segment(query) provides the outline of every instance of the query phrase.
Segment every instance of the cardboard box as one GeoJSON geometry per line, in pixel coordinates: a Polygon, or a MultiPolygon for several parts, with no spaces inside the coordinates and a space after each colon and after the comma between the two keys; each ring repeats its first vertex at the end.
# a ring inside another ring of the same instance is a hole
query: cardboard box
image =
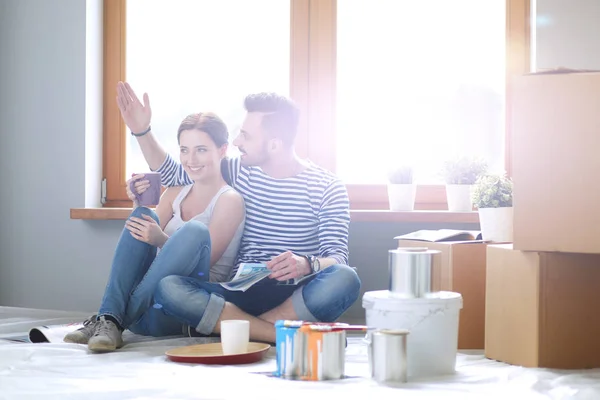
{"type": "Polygon", "coordinates": [[[461,293],[463,300],[463,306],[459,319],[459,328],[458,349],[483,349],[485,334],[485,292],[486,270],[486,243],[474,241],[459,241],[431,242],[419,240],[411,240],[399,239],[399,247],[425,247],[442,252],[439,257],[434,257],[434,262],[432,268],[432,290],[437,291],[441,290],[461,293]]]}
{"type": "Polygon", "coordinates": [[[520,366],[570,369],[597,368],[600,364],[600,255],[580,254],[524,252],[513,249],[512,245],[488,245],[487,250],[487,269],[485,335],[485,355],[489,358],[520,366]]]}
{"type": "Polygon", "coordinates": [[[600,72],[562,72],[535,74],[518,77],[515,82],[512,115],[512,176],[514,184],[514,248],[519,250],[536,251],[586,253],[600,253],[600,214],[597,210],[600,203],[600,186],[598,182],[600,138],[600,72]]]}

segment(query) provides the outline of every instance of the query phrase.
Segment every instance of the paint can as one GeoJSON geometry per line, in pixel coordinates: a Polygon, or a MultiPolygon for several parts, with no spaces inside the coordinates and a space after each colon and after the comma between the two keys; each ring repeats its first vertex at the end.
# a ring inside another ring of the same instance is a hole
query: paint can
{"type": "Polygon", "coordinates": [[[370,333],[368,343],[368,351],[369,367],[371,378],[380,383],[407,383],[407,340],[408,330],[392,330],[382,329],[370,333]]]}
{"type": "Polygon", "coordinates": [[[276,334],[276,369],[275,376],[292,378],[298,376],[301,372],[299,364],[301,357],[297,357],[298,348],[295,345],[297,331],[302,325],[304,321],[277,320],[275,324],[276,334]]]}
{"type": "Polygon", "coordinates": [[[414,248],[406,247],[389,250],[389,291],[395,296],[409,298],[419,298],[424,297],[431,292],[433,256],[442,253],[437,250],[432,250],[425,248],[414,248]]]}
{"type": "Polygon", "coordinates": [[[292,379],[317,381],[322,380],[339,379],[344,376],[345,366],[346,329],[348,329],[348,324],[334,323],[315,323],[299,321],[280,320],[275,322],[276,334],[276,369],[275,376],[292,379]]]}
{"type": "Polygon", "coordinates": [[[316,381],[342,379],[345,372],[345,354],[346,332],[342,325],[332,324],[303,324],[298,330],[295,344],[301,357],[300,365],[301,377],[304,380],[316,381]]]}

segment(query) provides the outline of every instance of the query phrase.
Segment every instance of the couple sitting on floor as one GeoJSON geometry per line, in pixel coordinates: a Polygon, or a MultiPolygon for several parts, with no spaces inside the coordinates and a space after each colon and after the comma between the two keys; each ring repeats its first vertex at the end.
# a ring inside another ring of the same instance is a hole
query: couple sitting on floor
{"type": "MultiPolygon", "coordinates": [[[[180,150],[180,163],[169,156],[156,140],[150,129],[151,112],[147,94],[142,103],[127,83],[118,83],[117,102],[126,125],[136,137],[150,168],[161,173],[161,184],[167,187],[155,211],[138,205],[130,188],[127,195],[134,201],[134,207],[117,244],[108,282],[98,313],[86,321],[83,327],[65,336],[65,342],[87,344],[91,351],[111,351],[123,346],[122,333],[126,328],[137,334],[154,336],[219,334],[221,320],[242,319],[250,321],[250,338],[275,343],[275,321],[282,319],[333,322],[357,300],[361,283],[355,271],[348,266],[349,201],[345,185],[330,172],[295,155],[294,144],[299,116],[298,108],[288,98],[270,93],[247,95],[244,105],[247,112],[241,131],[233,142],[242,154],[240,158],[225,159],[229,134],[223,120],[211,113],[192,114],[183,120],[177,134],[180,150]],[[272,271],[271,275],[245,291],[230,291],[219,285],[234,275],[240,263],[263,263],[272,271]],[[315,274],[297,285],[292,284],[294,278],[311,274],[315,274]]],[[[141,174],[131,179],[133,189],[140,194],[150,186],[141,174]]]]}

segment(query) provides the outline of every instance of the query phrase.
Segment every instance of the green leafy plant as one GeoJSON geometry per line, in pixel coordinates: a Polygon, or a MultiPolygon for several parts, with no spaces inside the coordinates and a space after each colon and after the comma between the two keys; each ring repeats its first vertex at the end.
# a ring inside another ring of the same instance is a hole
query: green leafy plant
{"type": "Polygon", "coordinates": [[[476,157],[461,157],[449,160],[444,162],[441,173],[443,180],[448,184],[474,185],[478,178],[478,177],[486,173],[488,167],[486,162],[484,159],[476,157]]]}
{"type": "Polygon", "coordinates": [[[389,171],[388,175],[388,179],[391,184],[413,184],[413,167],[405,165],[403,166],[399,166],[389,171]]]}
{"type": "Polygon", "coordinates": [[[504,175],[499,175],[487,174],[479,177],[474,187],[472,198],[473,204],[478,208],[489,208],[512,207],[513,203],[513,184],[512,180],[504,175]]]}

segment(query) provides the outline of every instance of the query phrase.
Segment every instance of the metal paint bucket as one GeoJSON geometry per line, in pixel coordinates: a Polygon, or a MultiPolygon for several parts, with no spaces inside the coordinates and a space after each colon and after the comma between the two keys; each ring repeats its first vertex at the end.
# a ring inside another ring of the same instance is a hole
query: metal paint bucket
{"type": "Polygon", "coordinates": [[[275,375],[280,377],[303,380],[311,380],[315,381],[322,380],[339,379],[344,376],[345,366],[346,329],[359,330],[367,329],[365,327],[336,323],[316,323],[297,321],[286,321],[282,320],[276,322],[276,369],[275,375]]]}
{"type": "Polygon", "coordinates": [[[406,330],[378,330],[367,334],[369,367],[371,377],[376,381],[383,384],[394,383],[403,383],[407,382],[407,335],[410,333],[406,330]]]}
{"type": "Polygon", "coordinates": [[[340,379],[344,376],[345,368],[345,352],[346,332],[342,327],[336,328],[335,325],[319,324],[305,324],[299,328],[296,340],[296,345],[302,354],[301,371],[301,377],[305,380],[318,381],[323,380],[340,379]]]}
{"type": "Polygon", "coordinates": [[[441,253],[440,251],[414,247],[415,248],[406,247],[389,250],[389,291],[396,296],[410,298],[420,298],[431,292],[431,287],[433,256],[441,253]]]}
{"type": "Polygon", "coordinates": [[[275,375],[282,377],[294,377],[301,373],[301,369],[299,363],[302,358],[297,356],[298,350],[295,344],[297,331],[303,323],[302,321],[279,320],[275,322],[276,334],[276,370],[275,375]]]}

